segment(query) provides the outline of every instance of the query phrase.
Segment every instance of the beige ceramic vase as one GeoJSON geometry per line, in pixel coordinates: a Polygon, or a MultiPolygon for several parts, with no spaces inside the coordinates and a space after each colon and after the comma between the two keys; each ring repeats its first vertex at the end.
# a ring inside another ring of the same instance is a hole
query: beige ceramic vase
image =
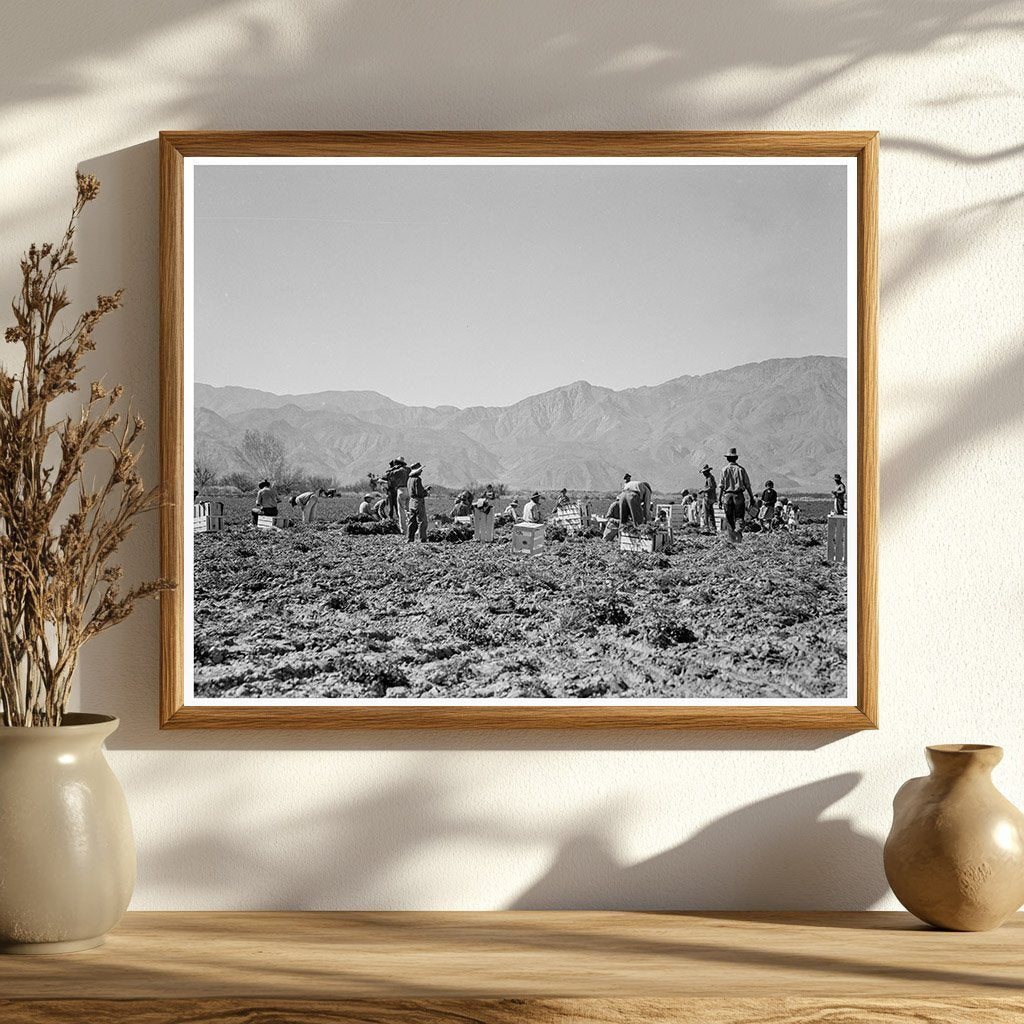
{"type": "Polygon", "coordinates": [[[884,848],[885,873],[894,894],[911,913],[935,927],[963,931],[980,931],[996,928],[1024,904],[1024,815],[994,787],[990,773],[1003,757],[1002,748],[985,745],[942,745],[926,747],[931,775],[907,781],[895,796],[892,828],[884,848]]]}
{"type": "Polygon", "coordinates": [[[76,951],[99,945],[122,916],[132,895],[135,879],[135,854],[131,824],[124,794],[105,757],[102,743],[119,725],[115,717],[68,713],[60,727],[0,727],[0,951],[12,953],[51,953],[76,951]]]}

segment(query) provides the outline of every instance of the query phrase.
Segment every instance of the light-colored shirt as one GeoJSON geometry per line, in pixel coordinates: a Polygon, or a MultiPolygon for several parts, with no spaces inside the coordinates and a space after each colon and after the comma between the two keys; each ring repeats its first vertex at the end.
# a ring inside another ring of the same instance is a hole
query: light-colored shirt
{"type": "Polygon", "coordinates": [[[644,521],[651,519],[653,504],[653,498],[652,489],[649,483],[642,481],[632,481],[624,485],[623,491],[623,495],[636,494],[639,496],[644,517],[644,521]]]}
{"type": "Polygon", "coordinates": [[[358,510],[358,514],[362,515],[366,515],[370,514],[371,510],[371,504],[365,500],[361,502],[358,510]]]}
{"type": "Polygon", "coordinates": [[[317,497],[316,493],[312,491],[306,492],[296,495],[295,501],[298,506],[305,507],[311,499],[317,497]]]}
{"type": "Polygon", "coordinates": [[[721,493],[728,493],[732,492],[739,493],[752,493],[749,477],[745,469],[737,463],[729,463],[721,472],[721,481],[720,485],[721,493]]]}
{"type": "Polygon", "coordinates": [[[513,504],[509,504],[504,511],[504,515],[509,516],[516,522],[519,518],[519,507],[513,504]]]}
{"type": "Polygon", "coordinates": [[[539,523],[543,522],[540,504],[532,500],[526,504],[523,513],[523,522],[532,523],[539,523]]]}

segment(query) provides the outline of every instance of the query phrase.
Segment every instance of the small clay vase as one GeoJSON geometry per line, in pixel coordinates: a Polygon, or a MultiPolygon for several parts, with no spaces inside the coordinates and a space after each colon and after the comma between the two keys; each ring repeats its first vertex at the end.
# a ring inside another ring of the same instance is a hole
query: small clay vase
{"type": "Polygon", "coordinates": [[[932,774],[905,782],[893,800],[893,825],[884,848],[884,868],[890,886],[902,905],[921,920],[940,928],[962,931],[981,931],[996,928],[1024,904],[1024,815],[995,788],[990,773],[1004,756],[999,746],[952,744],[926,747],[932,774]]]}

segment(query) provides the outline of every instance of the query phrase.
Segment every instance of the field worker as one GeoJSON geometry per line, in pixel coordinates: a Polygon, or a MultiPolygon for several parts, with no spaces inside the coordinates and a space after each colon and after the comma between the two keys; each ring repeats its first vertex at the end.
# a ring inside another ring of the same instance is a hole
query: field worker
{"type": "Polygon", "coordinates": [[[378,520],[383,521],[389,518],[387,504],[388,500],[386,494],[373,502],[370,514],[376,517],[378,520]]]}
{"type": "Polygon", "coordinates": [[[834,500],[833,510],[835,515],[846,515],[846,498],[847,490],[840,474],[834,474],[834,480],[837,486],[832,492],[834,500]]]}
{"type": "Polygon", "coordinates": [[[705,463],[701,471],[704,477],[704,484],[699,492],[701,497],[701,520],[700,525],[703,533],[710,534],[715,534],[717,530],[715,512],[715,506],[717,495],[717,485],[710,466],[705,463]]]}
{"type": "Polygon", "coordinates": [[[313,491],[307,491],[291,497],[290,502],[293,509],[301,510],[303,524],[313,522],[315,512],[319,499],[319,495],[313,491]]]}
{"type": "Polygon", "coordinates": [[[554,506],[554,511],[557,511],[562,508],[571,505],[572,503],[568,497],[566,488],[562,488],[554,506]]]}
{"type": "Polygon", "coordinates": [[[742,526],[746,511],[746,497],[749,496],[750,502],[754,504],[754,497],[747,472],[738,462],[737,448],[731,448],[726,456],[727,464],[723,470],[719,487],[719,505],[724,509],[726,522],[731,530],[742,532],[742,526]]]}
{"type": "Polygon", "coordinates": [[[260,482],[256,500],[256,505],[252,511],[252,526],[257,525],[258,516],[278,516],[278,498],[276,490],[271,481],[265,479],[260,482]]]}
{"type": "Polygon", "coordinates": [[[778,495],[772,480],[767,480],[760,497],[760,506],[758,517],[766,530],[770,530],[775,514],[775,509],[778,499],[778,495]]]}
{"type": "Polygon", "coordinates": [[[413,543],[418,533],[420,542],[427,542],[427,516],[426,501],[429,491],[422,483],[422,467],[417,463],[409,472],[407,480],[409,486],[407,543],[413,543]]]}
{"type": "Polygon", "coordinates": [[[619,496],[619,520],[621,525],[630,522],[637,526],[647,523],[651,517],[653,501],[652,489],[648,482],[632,481],[626,482],[619,496]]]}
{"type": "Polygon", "coordinates": [[[457,495],[452,508],[449,514],[452,518],[457,517],[464,517],[470,515],[472,511],[472,504],[473,496],[470,491],[464,490],[457,495]]]}
{"type": "Polygon", "coordinates": [[[606,521],[604,527],[602,535],[602,539],[606,541],[614,540],[618,535],[620,525],[619,521],[620,507],[617,499],[612,502],[607,511],[606,521]]]}
{"type": "Polygon", "coordinates": [[[398,511],[399,489],[408,482],[408,468],[402,458],[390,460],[388,471],[384,474],[386,505],[387,513],[391,519],[398,519],[398,511]]]}
{"type": "Polygon", "coordinates": [[[538,492],[534,492],[524,508],[522,518],[523,523],[534,523],[538,524],[543,522],[543,518],[540,505],[544,498],[538,492]]]}
{"type": "Polygon", "coordinates": [[[786,527],[789,532],[796,532],[799,524],[799,507],[791,503],[788,507],[788,513],[786,523],[786,527]]]}
{"type": "Polygon", "coordinates": [[[776,507],[775,513],[772,524],[773,528],[780,528],[785,526],[788,518],[789,508],[789,499],[783,496],[776,507]]]}
{"type": "Polygon", "coordinates": [[[504,511],[503,517],[508,517],[511,522],[514,523],[519,521],[519,503],[517,499],[512,499],[504,511]]]}
{"type": "Polygon", "coordinates": [[[485,489],[483,496],[487,500],[493,502],[496,498],[496,494],[494,488],[492,484],[488,484],[485,489]]]}
{"type": "Polygon", "coordinates": [[[374,498],[374,494],[364,494],[362,502],[359,506],[358,513],[360,515],[372,515],[372,502],[374,498]]]}

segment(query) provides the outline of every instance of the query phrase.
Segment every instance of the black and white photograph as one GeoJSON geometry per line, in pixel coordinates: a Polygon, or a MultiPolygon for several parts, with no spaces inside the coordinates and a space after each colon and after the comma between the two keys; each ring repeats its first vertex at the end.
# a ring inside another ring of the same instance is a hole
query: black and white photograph
{"type": "Polygon", "coordinates": [[[185,535],[186,702],[190,704],[544,704],[856,704],[857,445],[856,162],[853,158],[338,158],[194,158],[185,161],[185,481],[193,486],[192,523],[185,535]]]}

